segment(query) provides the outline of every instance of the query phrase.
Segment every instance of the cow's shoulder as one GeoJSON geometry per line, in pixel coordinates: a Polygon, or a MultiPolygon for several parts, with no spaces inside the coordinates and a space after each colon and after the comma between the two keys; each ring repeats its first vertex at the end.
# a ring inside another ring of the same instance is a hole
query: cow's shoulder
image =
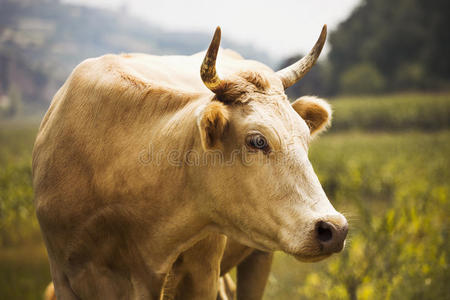
{"type": "Polygon", "coordinates": [[[79,64],[73,71],[68,80],[69,89],[74,90],[83,90],[87,89],[91,92],[101,92],[114,95],[114,93],[123,91],[125,89],[142,89],[152,84],[151,80],[145,78],[134,69],[131,65],[127,63],[127,59],[120,55],[107,54],[96,58],[89,58],[79,64]]]}

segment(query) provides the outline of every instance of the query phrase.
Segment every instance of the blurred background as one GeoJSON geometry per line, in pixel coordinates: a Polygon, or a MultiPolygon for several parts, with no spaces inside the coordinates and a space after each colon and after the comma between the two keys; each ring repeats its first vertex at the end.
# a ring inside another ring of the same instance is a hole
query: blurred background
{"type": "Polygon", "coordinates": [[[344,252],[320,263],[312,264],[301,263],[281,253],[277,253],[264,299],[449,299],[450,219],[450,39],[450,0],[334,0],[312,1],[279,0],[271,2],[230,0],[215,4],[210,1],[70,0],[0,0],[0,299],[41,299],[46,285],[50,280],[48,261],[34,213],[31,183],[31,151],[39,123],[54,94],[77,64],[86,58],[108,53],[139,52],[154,54],[192,54],[207,48],[216,25],[222,26],[223,47],[235,49],[246,58],[262,61],[276,70],[290,64],[309,51],[324,24],[329,24],[329,37],[321,59],[305,78],[287,91],[292,100],[299,96],[313,94],[330,100],[334,109],[333,127],[314,142],[310,151],[310,158],[329,197],[337,209],[344,212],[350,221],[350,237],[344,252]]]}

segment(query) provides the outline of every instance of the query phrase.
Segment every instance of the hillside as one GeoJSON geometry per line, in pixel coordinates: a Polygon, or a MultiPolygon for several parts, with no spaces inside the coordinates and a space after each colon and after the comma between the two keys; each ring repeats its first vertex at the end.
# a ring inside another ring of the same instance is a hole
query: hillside
{"type": "MultiPolygon", "coordinates": [[[[21,98],[26,105],[39,108],[45,108],[54,93],[75,66],[85,58],[98,56],[106,53],[141,52],[156,54],[191,54],[205,49],[210,41],[213,28],[210,33],[191,33],[167,31],[159,27],[119,12],[67,4],[54,0],[0,0],[0,108],[8,105],[12,100],[4,96],[11,93],[11,89],[19,89],[21,98]]],[[[251,46],[239,44],[225,38],[222,46],[235,49],[246,57],[256,59],[271,64],[269,57],[264,53],[255,49],[251,46]]]]}

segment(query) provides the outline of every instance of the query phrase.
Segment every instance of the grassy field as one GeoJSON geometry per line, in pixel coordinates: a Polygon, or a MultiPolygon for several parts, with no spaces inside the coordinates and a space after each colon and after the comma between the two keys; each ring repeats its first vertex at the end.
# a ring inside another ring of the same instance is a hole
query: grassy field
{"type": "Polygon", "coordinates": [[[353,129],[372,131],[376,131],[385,130],[390,132],[394,131],[413,130],[436,130],[450,127],[450,97],[448,93],[432,93],[428,94],[420,93],[406,93],[384,96],[348,97],[341,97],[333,101],[333,108],[335,117],[333,123],[332,132],[353,129]]]}
{"type": "Polygon", "coordinates": [[[325,136],[315,143],[310,151],[311,160],[330,199],[338,210],[343,211],[348,217],[351,229],[346,249],[343,253],[317,264],[304,264],[282,254],[277,256],[266,295],[267,299],[446,299],[450,277],[448,266],[450,245],[449,241],[450,183],[450,130],[435,132],[370,133],[360,132],[341,133],[325,136]]]}
{"type": "MultiPolygon", "coordinates": [[[[449,291],[447,284],[450,280],[449,260],[450,168],[450,127],[449,120],[450,94],[404,94],[399,95],[362,99],[339,99],[333,103],[335,111],[334,129],[317,139],[310,150],[310,158],[329,197],[337,209],[346,213],[350,223],[350,232],[347,246],[344,252],[320,263],[312,264],[301,263],[281,253],[277,254],[264,299],[447,299],[449,291]]],[[[50,277],[45,251],[41,239],[32,204],[31,173],[31,151],[38,124],[0,121],[0,299],[42,299],[43,290],[50,277]]]]}

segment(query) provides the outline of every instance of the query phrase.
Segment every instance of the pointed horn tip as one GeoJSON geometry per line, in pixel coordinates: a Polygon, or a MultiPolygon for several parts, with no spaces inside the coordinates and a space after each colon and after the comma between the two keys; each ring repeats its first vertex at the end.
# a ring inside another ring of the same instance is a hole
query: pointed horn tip
{"type": "Polygon", "coordinates": [[[221,36],[221,30],[220,26],[217,26],[215,30],[213,40],[214,38],[214,40],[218,38],[219,40],[221,36]]]}
{"type": "Polygon", "coordinates": [[[327,34],[327,26],[328,25],[324,24],[319,38],[320,39],[326,38],[327,34]]]}
{"type": "Polygon", "coordinates": [[[209,47],[208,50],[208,54],[213,53],[217,51],[220,45],[221,37],[221,30],[219,26],[218,25],[215,31],[209,47]]]}
{"type": "Polygon", "coordinates": [[[326,42],[327,36],[327,27],[326,23],[323,27],[318,39],[316,43],[311,51],[314,52],[318,51],[318,54],[319,56],[322,49],[326,42]]]}

